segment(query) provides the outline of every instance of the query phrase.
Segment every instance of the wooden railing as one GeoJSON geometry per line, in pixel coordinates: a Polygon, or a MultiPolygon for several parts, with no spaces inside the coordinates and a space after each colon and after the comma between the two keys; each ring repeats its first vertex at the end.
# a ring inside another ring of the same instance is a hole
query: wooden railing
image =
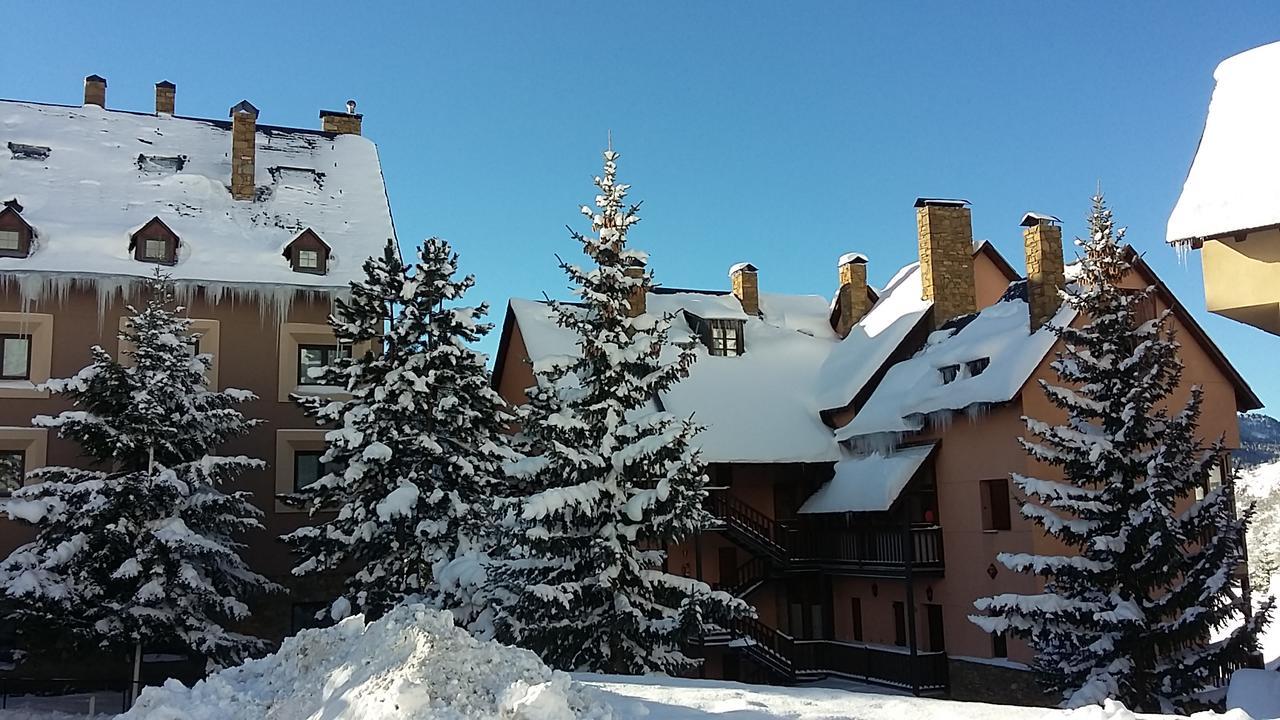
{"type": "Polygon", "coordinates": [[[920,693],[944,691],[950,688],[947,655],[942,652],[918,652],[913,656],[908,650],[829,640],[795,639],[752,618],[745,618],[735,624],[735,634],[747,641],[741,647],[761,664],[781,675],[786,681],[811,680],[832,676],[913,690],[920,693]]]}
{"type": "Polygon", "coordinates": [[[707,509],[726,529],[737,534],[748,543],[754,545],[765,554],[778,560],[785,560],[788,554],[787,549],[783,543],[783,529],[776,521],[728,493],[714,492],[707,497],[707,509]]]}
{"type": "Polygon", "coordinates": [[[943,566],[942,538],[940,526],[913,526],[908,533],[901,527],[879,526],[836,529],[804,529],[793,532],[787,542],[791,562],[848,564],[870,566],[906,567],[909,547],[912,564],[918,568],[939,568],[943,566]]]}
{"type": "Polygon", "coordinates": [[[768,578],[770,568],[772,564],[768,558],[761,556],[753,556],[745,562],[728,572],[721,568],[721,582],[711,584],[714,589],[726,591],[736,596],[740,597],[768,578]]]}

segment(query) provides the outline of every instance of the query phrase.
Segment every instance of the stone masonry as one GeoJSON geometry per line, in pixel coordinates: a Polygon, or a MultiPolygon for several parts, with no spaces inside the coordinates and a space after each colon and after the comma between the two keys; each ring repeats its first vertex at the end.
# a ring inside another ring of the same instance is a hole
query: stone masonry
{"type": "Polygon", "coordinates": [[[935,328],[954,318],[976,312],[971,215],[970,209],[954,201],[941,201],[919,200],[917,204],[917,214],[920,268],[923,293],[921,298],[933,301],[933,313],[935,328]]]}
{"type": "Polygon", "coordinates": [[[176,97],[176,87],[173,83],[166,81],[162,81],[155,84],[155,110],[156,114],[166,114],[171,115],[175,113],[176,97]]]}
{"type": "Polygon", "coordinates": [[[94,105],[105,108],[105,103],[107,82],[105,78],[97,75],[91,75],[85,78],[84,95],[84,105],[94,105]]]}
{"type": "Polygon", "coordinates": [[[338,134],[350,134],[361,135],[362,115],[329,111],[321,111],[322,131],[338,134]]]}
{"type": "Polygon", "coordinates": [[[1058,293],[1065,285],[1065,270],[1061,227],[1048,220],[1041,219],[1026,227],[1023,231],[1027,272],[1027,293],[1030,310],[1030,328],[1034,332],[1055,315],[1062,302],[1058,293]]]}
{"type": "Polygon", "coordinates": [[[739,299],[743,312],[750,316],[758,316],[760,312],[759,305],[758,282],[757,268],[749,263],[745,263],[734,266],[730,274],[733,294],[739,299]]]}
{"type": "Polygon", "coordinates": [[[232,197],[239,200],[252,199],[255,194],[256,126],[257,112],[246,102],[232,109],[231,190],[232,197]]]}
{"type": "Polygon", "coordinates": [[[867,293],[867,263],[865,259],[858,258],[841,264],[839,268],[839,315],[837,319],[836,333],[842,338],[848,335],[851,329],[869,310],[871,305],[867,293]]]}

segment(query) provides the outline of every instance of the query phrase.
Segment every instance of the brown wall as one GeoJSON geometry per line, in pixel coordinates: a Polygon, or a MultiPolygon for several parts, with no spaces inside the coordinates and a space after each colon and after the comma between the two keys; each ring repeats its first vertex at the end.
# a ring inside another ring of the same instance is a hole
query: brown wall
{"type": "MultiPolygon", "coordinates": [[[[259,314],[257,307],[243,300],[211,304],[200,297],[190,304],[188,315],[193,318],[215,319],[219,322],[218,387],[249,389],[260,397],[239,407],[247,417],[265,419],[266,423],[244,437],[230,441],[221,451],[263,459],[269,464],[266,469],[245,474],[232,489],[252,492],[255,504],[263,511],[263,529],[249,535],[246,554],[254,568],[279,582],[289,582],[292,562],[286,547],[276,539],[306,520],[306,514],[280,511],[273,499],[276,493],[276,431],[284,428],[317,428],[293,403],[278,400],[278,331],[273,310],[259,314]]],[[[89,347],[96,343],[114,355],[118,351],[117,330],[126,311],[118,298],[108,304],[100,318],[96,298],[92,290],[72,290],[61,303],[54,298],[24,306],[13,287],[0,285],[0,312],[48,313],[54,316],[51,377],[69,377],[89,363],[89,347]]],[[[56,414],[70,406],[59,398],[0,398],[0,427],[30,427],[33,414],[56,414]]],[[[281,596],[255,608],[255,631],[278,637],[288,633],[290,597],[281,596]]],[[[78,445],[49,433],[47,459],[49,465],[85,466],[88,460],[80,456],[78,445]]],[[[287,315],[291,322],[324,323],[330,308],[327,301],[299,298],[287,315]]],[[[14,521],[0,518],[0,552],[6,553],[30,537],[30,529],[14,521]]]]}

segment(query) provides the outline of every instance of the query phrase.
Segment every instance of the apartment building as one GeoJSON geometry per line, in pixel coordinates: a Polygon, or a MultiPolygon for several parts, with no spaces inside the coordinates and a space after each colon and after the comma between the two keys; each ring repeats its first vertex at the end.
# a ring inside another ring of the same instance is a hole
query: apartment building
{"type": "MultiPolygon", "coordinates": [[[[294,587],[292,594],[267,598],[255,611],[252,632],[279,639],[308,621],[325,592],[290,581],[291,557],[276,537],[297,527],[304,516],[275,498],[317,478],[324,433],[291,402],[290,393],[332,393],[336,389],[314,385],[306,372],[340,352],[326,322],[334,296],[362,274],[361,263],[395,235],[376,146],[360,134],[362,117],[349,102],[345,111],[321,111],[319,130],[259,124],[259,109],[245,100],[232,106],[228,118],[208,119],[176,115],[176,87],[167,81],[155,84],[155,110],[141,113],[107,106],[107,80],[93,74],[85,79],[83,104],[67,105],[0,100],[0,203],[0,482],[7,491],[23,483],[23,472],[41,466],[85,463],[77,446],[30,424],[36,414],[56,415],[68,406],[37,387],[48,378],[71,376],[88,363],[92,344],[115,354],[127,304],[143,302],[143,282],[159,267],[174,278],[179,298],[200,337],[195,351],[212,354],[211,384],[254,391],[259,399],[241,405],[246,416],[267,422],[224,450],[266,460],[267,469],[246,474],[237,489],[249,490],[264,514],[263,529],[249,537],[248,559],[258,571],[294,587]]],[[[0,519],[0,553],[27,540],[29,530],[15,522],[0,519]]]]}
{"type": "MultiPolygon", "coordinates": [[[[994,560],[999,552],[1052,552],[1052,541],[1019,514],[1010,472],[1055,477],[1055,471],[1031,461],[1017,443],[1024,415],[1050,420],[1061,417],[1038,388],[1039,379],[1054,380],[1049,366],[1058,340],[1044,322],[1078,322],[1057,296],[1069,277],[1057,219],[1030,212],[1020,222],[1028,275],[1022,278],[989,242],[973,242],[968,202],[922,198],[916,202],[919,262],[902,267],[882,289],[867,286],[868,258],[852,252],[838,258],[834,298],[764,292],[759,268],[744,262],[731,267],[727,290],[654,289],[633,311],[676,316],[673,339],[691,334],[701,346],[689,376],[659,398],[662,407],[706,426],[698,441],[714,487],[709,502],[718,526],[669,552],[669,568],[734,593],[757,607],[758,620],[708,632],[702,640],[707,676],[788,683],[832,675],[958,698],[1027,701],[1040,699],[1028,667],[1032,651],[1020,640],[987,635],[967,619],[977,598],[1003,592],[1034,592],[1039,580],[1005,570],[994,560]]],[[[1148,312],[1171,308],[1186,367],[1180,401],[1193,383],[1206,388],[1201,433],[1239,445],[1235,411],[1259,408],[1258,398],[1148,265],[1134,253],[1128,286],[1158,288],[1148,312]]],[[[493,382],[507,400],[519,404],[533,380],[530,361],[573,352],[573,337],[557,326],[544,302],[512,299],[507,310],[493,382]]]]}

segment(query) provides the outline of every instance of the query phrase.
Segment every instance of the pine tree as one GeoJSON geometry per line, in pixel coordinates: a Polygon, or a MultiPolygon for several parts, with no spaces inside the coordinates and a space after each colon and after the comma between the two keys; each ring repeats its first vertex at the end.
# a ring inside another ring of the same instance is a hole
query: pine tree
{"type": "Polygon", "coordinates": [[[707,526],[709,518],[703,507],[706,477],[693,442],[698,429],[690,420],[659,411],[654,400],[687,373],[695,355],[690,347],[680,349],[667,340],[672,318],[629,313],[631,300],[653,284],[642,252],[627,248],[627,233],[638,220],[638,207],[623,204],[629,186],[616,182],[617,152],[604,153],[604,177],[597,177],[596,211],[583,205],[580,212],[591,221],[592,235],[570,231],[594,265],[587,268],[561,262],[581,303],[551,305],[558,324],[577,335],[576,356],[535,366],[538,385],[529,391],[530,402],[521,407],[519,448],[527,457],[507,467],[512,483],[532,489],[514,502],[514,526],[489,571],[495,625],[498,639],[533,650],[555,668],[619,673],[674,672],[693,665],[680,648],[705,622],[724,621],[751,612],[744,603],[694,580],[664,572],[665,549],[707,526]]]}
{"type": "Polygon", "coordinates": [[[474,277],[456,278],[458,258],[446,242],[432,238],[419,248],[412,272],[402,263],[397,247],[389,241],[382,257],[365,261],[365,280],[352,283],[350,300],[339,300],[330,321],[339,344],[350,346],[372,343],[375,349],[359,357],[342,357],[320,371],[318,382],[343,387],[350,397],[343,401],[310,396],[297,399],[319,422],[333,425],[322,460],[332,471],[298,492],[292,501],[318,511],[337,510],[333,519],[300,529],[284,537],[303,558],[293,572],[302,576],[349,566],[355,569],[335,607],[338,616],[352,609],[377,617],[410,594],[447,608],[463,602],[433,579],[439,569],[453,560],[482,553],[492,529],[493,504],[503,461],[513,459],[505,426],[509,417],[501,397],[490,387],[485,356],[470,347],[493,328],[480,322],[488,308],[454,306],[474,284],[474,277]]]}
{"type": "Polygon", "coordinates": [[[1257,650],[1256,633],[1270,613],[1271,599],[1246,618],[1234,573],[1242,561],[1242,545],[1251,509],[1235,517],[1229,484],[1194,499],[1225,453],[1221,439],[1207,446],[1196,435],[1204,392],[1194,386],[1185,404],[1175,409],[1170,402],[1183,377],[1178,344],[1172,336],[1168,312],[1137,325],[1136,309],[1155,289],[1126,290],[1119,283],[1130,270],[1129,251],[1100,195],[1094,199],[1078,274],[1064,297],[1083,319],[1081,326],[1055,328],[1063,347],[1052,366],[1062,384],[1040,383],[1052,402],[1066,412],[1067,420],[1058,426],[1026,417],[1027,428],[1039,439],[1021,441],[1031,458],[1062,470],[1063,481],[1012,475],[1014,482],[1028,496],[1021,513],[1074,552],[1067,555],[1001,554],[998,560],[1012,570],[1042,576],[1045,590],[1037,595],[1006,594],[978,600],[975,607],[989,616],[970,618],[988,632],[1007,632],[1029,639],[1037,654],[1036,666],[1047,688],[1062,695],[1065,705],[1077,706],[1114,698],[1137,710],[1154,712],[1188,708],[1197,694],[1219,682],[1257,650]],[[1235,623],[1241,626],[1223,641],[1209,643],[1210,631],[1235,623]]]}
{"type": "Polygon", "coordinates": [[[41,386],[75,406],[55,417],[37,416],[33,422],[79,444],[85,454],[107,469],[48,467],[32,471],[25,486],[0,505],[0,511],[33,527],[37,536],[0,563],[0,584],[21,627],[63,628],[74,638],[110,651],[133,650],[136,657],[144,646],[189,651],[224,664],[266,647],[263,641],[227,627],[248,618],[247,597],[276,587],[246,566],[237,536],[260,527],[261,512],[251,504],[249,494],[220,489],[247,470],[265,466],[260,459],[212,454],[222,442],[245,433],[259,422],[245,419],[235,405],[256,396],[240,389],[208,390],[206,376],[212,357],[189,352],[198,337],[175,305],[172,282],[159,272],[148,284],[149,298],[141,312],[130,306],[127,328],[119,334],[124,363],[116,360],[98,345],[91,349],[92,363],[72,378],[51,380],[41,386]]]}

